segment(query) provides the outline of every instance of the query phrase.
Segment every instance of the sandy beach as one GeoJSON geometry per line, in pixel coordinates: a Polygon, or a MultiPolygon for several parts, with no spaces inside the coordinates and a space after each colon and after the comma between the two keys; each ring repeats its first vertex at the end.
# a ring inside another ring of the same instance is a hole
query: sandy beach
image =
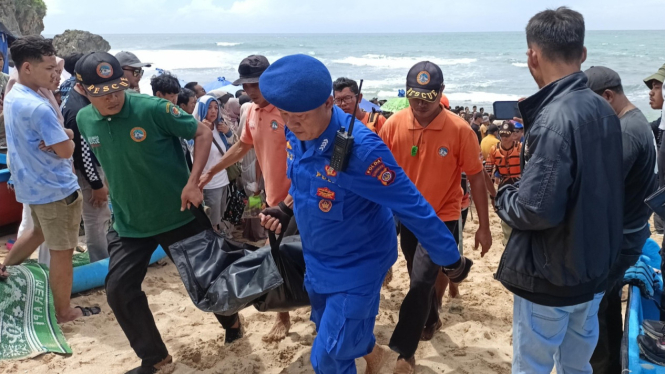
{"type": "MultiPolygon", "coordinates": [[[[272,328],[274,313],[260,314],[252,308],[241,313],[245,320],[246,336],[238,342],[228,347],[224,346],[224,331],[213,316],[195,308],[186,293],[173,264],[168,260],[168,265],[150,268],[143,285],[156,321],[174,361],[160,372],[164,374],[216,373],[285,373],[298,374],[313,373],[309,357],[312,343],[315,335],[314,324],[309,321],[309,309],[305,308],[292,312],[292,328],[286,339],[278,343],[264,343],[260,338],[272,328]]],[[[492,211],[490,217],[494,244],[491,251],[483,258],[473,248],[473,238],[477,225],[477,215],[470,216],[464,234],[465,254],[474,260],[474,267],[468,280],[460,286],[461,297],[454,299],[444,298],[442,313],[443,327],[430,342],[422,342],[416,354],[417,364],[416,373],[478,374],[509,373],[512,354],[512,295],[493,279],[503,250],[500,221],[492,211]]],[[[61,325],[64,333],[74,352],[70,358],[48,353],[37,358],[1,363],[0,374],[30,373],[103,374],[120,374],[137,366],[139,362],[108,306],[105,293],[101,288],[75,297],[72,302],[78,305],[100,305],[103,313],[61,325]]],[[[380,344],[387,345],[398,318],[400,304],[406,294],[409,284],[405,261],[401,255],[393,268],[394,277],[391,283],[382,290],[380,311],[376,324],[375,333],[380,344]]],[[[397,355],[391,352],[381,372],[391,374],[397,355]]],[[[363,374],[365,366],[364,360],[357,360],[358,372],[363,374]]],[[[4,243],[0,243],[0,260],[7,253],[4,243]]]]}

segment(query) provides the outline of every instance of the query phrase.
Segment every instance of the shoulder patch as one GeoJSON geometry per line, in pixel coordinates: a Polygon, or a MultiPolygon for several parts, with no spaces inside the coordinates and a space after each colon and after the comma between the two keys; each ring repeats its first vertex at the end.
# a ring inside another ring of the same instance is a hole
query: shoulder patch
{"type": "Polygon", "coordinates": [[[371,163],[366,172],[366,175],[378,179],[384,186],[388,186],[394,182],[396,175],[394,171],[385,166],[384,161],[383,163],[382,158],[375,159],[375,161],[371,163]]]}
{"type": "Polygon", "coordinates": [[[182,113],[182,111],[175,105],[169,102],[166,106],[166,111],[175,117],[180,117],[182,113]]]}

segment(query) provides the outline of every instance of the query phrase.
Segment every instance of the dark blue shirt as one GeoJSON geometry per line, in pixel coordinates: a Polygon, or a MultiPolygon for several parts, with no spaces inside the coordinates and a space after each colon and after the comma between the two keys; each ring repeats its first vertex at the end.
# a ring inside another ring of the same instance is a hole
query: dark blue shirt
{"type": "Polygon", "coordinates": [[[378,136],[356,120],[354,134],[355,142],[347,170],[338,173],[329,167],[335,136],[340,127],[348,126],[351,116],[334,106],[330,124],[320,137],[311,141],[301,142],[287,129],[287,175],[291,181],[290,194],[294,200],[294,212],[302,240],[307,271],[306,277],[316,293],[330,293],[341,292],[373,282],[382,277],[397,259],[397,242],[393,218],[393,212],[405,226],[415,234],[434,262],[440,265],[450,265],[458,261],[460,257],[456,243],[448,229],[396,162],[389,149],[378,136]]]}

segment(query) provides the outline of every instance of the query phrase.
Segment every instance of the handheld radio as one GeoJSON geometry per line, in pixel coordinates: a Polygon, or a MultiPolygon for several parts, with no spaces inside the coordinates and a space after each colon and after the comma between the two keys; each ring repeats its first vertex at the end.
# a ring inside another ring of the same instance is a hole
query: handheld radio
{"type": "Polygon", "coordinates": [[[356,101],[353,113],[348,127],[348,131],[343,127],[337,132],[334,143],[333,154],[330,163],[330,167],[336,171],[343,172],[348,165],[349,158],[354,142],[354,138],[352,134],[359,102],[359,96],[362,89],[363,81],[361,78],[358,93],[356,96],[356,101]]]}

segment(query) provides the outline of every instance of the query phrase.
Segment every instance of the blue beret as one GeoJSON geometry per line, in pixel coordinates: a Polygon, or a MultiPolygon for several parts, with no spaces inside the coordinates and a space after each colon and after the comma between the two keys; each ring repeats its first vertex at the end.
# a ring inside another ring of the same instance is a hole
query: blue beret
{"type": "Polygon", "coordinates": [[[259,82],[259,87],[264,98],[275,107],[288,112],[299,113],[313,110],[323,105],[332,94],[332,78],[326,66],[320,61],[310,56],[302,54],[297,54],[284,57],[274,62],[261,76],[259,82]]]}

